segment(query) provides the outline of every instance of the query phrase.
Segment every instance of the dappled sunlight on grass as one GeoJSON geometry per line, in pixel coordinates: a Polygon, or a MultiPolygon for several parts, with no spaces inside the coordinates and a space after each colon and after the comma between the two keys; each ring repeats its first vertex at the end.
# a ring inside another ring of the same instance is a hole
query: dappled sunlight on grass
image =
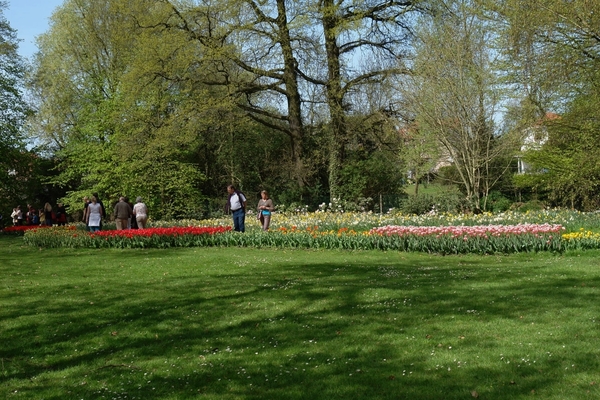
{"type": "Polygon", "coordinates": [[[596,374],[600,361],[597,345],[600,308],[597,303],[600,278],[596,265],[597,252],[580,255],[448,256],[386,252],[313,251],[233,248],[203,248],[148,250],[39,250],[20,246],[20,239],[0,238],[0,272],[4,276],[0,295],[0,329],[2,333],[0,395],[7,398],[97,398],[158,399],[206,397],[215,399],[256,398],[312,399],[317,398],[439,399],[471,398],[474,391],[482,398],[507,399],[525,398],[534,394],[549,399],[589,399],[600,395],[596,374]]]}

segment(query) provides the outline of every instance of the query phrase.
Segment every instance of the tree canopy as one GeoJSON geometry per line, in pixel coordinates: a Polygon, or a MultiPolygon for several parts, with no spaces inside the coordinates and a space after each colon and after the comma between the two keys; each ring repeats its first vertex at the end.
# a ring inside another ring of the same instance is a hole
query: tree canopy
{"type": "Polygon", "coordinates": [[[0,196],[3,205],[0,214],[9,215],[8,209],[22,203],[26,188],[26,181],[31,178],[34,160],[26,145],[27,141],[23,130],[27,118],[30,113],[30,108],[24,97],[24,90],[26,66],[25,62],[18,54],[18,39],[15,31],[6,19],[3,12],[6,7],[6,2],[2,1],[0,5],[0,155],[0,196]]]}
{"type": "MultiPolygon", "coordinates": [[[[577,163],[578,148],[593,154],[598,127],[593,117],[600,55],[597,4],[583,0],[547,4],[542,1],[506,0],[325,1],[245,0],[67,0],[54,12],[50,29],[42,35],[28,84],[35,101],[35,115],[28,121],[29,132],[52,159],[57,174],[49,180],[65,190],[64,200],[75,209],[83,196],[98,191],[102,198],[116,200],[119,195],[143,196],[157,217],[205,216],[219,208],[226,184],[234,184],[254,197],[267,188],[278,201],[317,204],[335,198],[356,203],[375,196],[400,194],[409,175],[417,180],[435,173],[444,162],[451,164],[453,178],[474,210],[487,207],[485,201],[492,190],[505,190],[524,133],[550,110],[562,116],[560,123],[548,128],[549,138],[542,152],[528,155],[547,175],[517,179],[512,189],[546,194],[552,204],[591,208],[598,188],[588,179],[597,173],[577,163]],[[576,175],[587,190],[570,185],[576,175]]],[[[14,150],[24,145],[18,130],[1,140],[14,150]]],[[[18,114],[21,122],[28,112],[24,106],[18,114]]]]}

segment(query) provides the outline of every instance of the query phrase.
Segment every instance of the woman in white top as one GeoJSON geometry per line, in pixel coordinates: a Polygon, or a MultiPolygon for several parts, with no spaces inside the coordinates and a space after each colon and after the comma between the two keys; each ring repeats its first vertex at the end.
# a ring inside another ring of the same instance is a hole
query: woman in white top
{"type": "Polygon", "coordinates": [[[87,208],[87,219],[86,221],[90,232],[95,232],[100,230],[100,226],[102,214],[102,209],[95,196],[92,196],[91,201],[87,208]]]}
{"type": "Polygon", "coordinates": [[[133,213],[136,219],[138,225],[138,229],[145,229],[148,217],[148,210],[146,205],[142,202],[142,198],[138,196],[136,199],[136,203],[133,208],[133,213]]]}

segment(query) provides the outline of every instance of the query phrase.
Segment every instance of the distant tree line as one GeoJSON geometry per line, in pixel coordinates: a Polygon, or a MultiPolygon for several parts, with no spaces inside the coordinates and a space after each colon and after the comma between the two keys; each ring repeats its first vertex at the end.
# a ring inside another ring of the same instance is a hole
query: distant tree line
{"type": "Polygon", "coordinates": [[[599,142],[598,100],[600,47],[600,4],[583,0],[547,4],[543,1],[431,0],[385,1],[279,0],[67,0],[54,12],[49,30],[38,38],[39,51],[29,67],[16,55],[17,38],[6,20],[2,26],[2,56],[13,63],[2,91],[17,96],[2,103],[8,117],[0,145],[12,157],[2,157],[3,196],[12,203],[33,196],[23,185],[24,179],[47,196],[60,197],[70,208],[79,209],[82,196],[98,191],[103,199],[142,195],[156,218],[204,217],[221,209],[226,184],[234,184],[253,198],[267,188],[278,203],[316,206],[334,200],[378,209],[380,198],[393,206],[408,182],[432,178],[458,186],[469,210],[489,209],[487,200],[499,192],[512,199],[539,199],[551,205],[588,209],[598,208],[599,142]],[[515,177],[516,161],[526,129],[540,122],[549,110],[562,117],[545,126],[548,138],[541,150],[522,155],[538,172],[515,177]],[[26,84],[33,100],[28,104],[18,90],[26,84]]]}

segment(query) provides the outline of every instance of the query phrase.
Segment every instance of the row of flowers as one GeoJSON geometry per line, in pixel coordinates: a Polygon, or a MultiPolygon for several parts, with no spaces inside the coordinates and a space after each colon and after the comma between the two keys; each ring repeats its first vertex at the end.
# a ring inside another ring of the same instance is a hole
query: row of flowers
{"type": "Polygon", "coordinates": [[[112,248],[150,248],[228,246],[327,249],[415,251],[444,254],[461,254],[468,253],[487,254],[544,251],[561,252],[567,250],[600,248],[600,235],[585,231],[561,234],[564,228],[557,224],[521,224],[512,226],[496,225],[479,226],[425,227],[384,226],[365,231],[358,231],[347,227],[334,230],[325,230],[313,225],[305,228],[291,227],[281,227],[270,232],[251,230],[243,234],[232,232],[230,227],[187,227],[153,228],[141,230],[106,231],[89,233],[70,227],[59,227],[29,230],[24,234],[24,241],[29,245],[50,248],[65,247],[112,248]]]}
{"type": "Polygon", "coordinates": [[[465,240],[475,237],[483,238],[530,234],[540,236],[548,234],[555,235],[562,232],[565,228],[558,224],[518,224],[516,225],[489,225],[467,226],[428,226],[424,227],[420,226],[387,226],[374,228],[369,231],[371,234],[407,236],[413,235],[418,236],[431,236],[440,237],[444,235],[449,235],[453,238],[461,238],[465,240]]]}
{"type": "Polygon", "coordinates": [[[17,234],[22,234],[27,231],[29,230],[42,228],[46,228],[49,226],[43,225],[20,225],[18,226],[13,226],[7,227],[2,230],[4,233],[17,234]]]}
{"type": "MultiPolygon", "coordinates": [[[[441,213],[422,215],[408,215],[393,211],[382,214],[370,212],[346,212],[342,213],[316,212],[303,212],[299,213],[285,212],[275,212],[271,219],[271,229],[295,226],[301,229],[316,225],[325,230],[338,229],[346,227],[357,230],[368,230],[374,227],[391,225],[408,226],[467,226],[490,225],[543,224],[559,224],[563,226],[569,231],[575,231],[582,227],[588,230],[600,230],[600,213],[585,213],[574,210],[554,209],[523,212],[511,211],[502,213],[460,214],[441,213]]],[[[231,225],[231,219],[227,217],[202,220],[151,221],[152,226],[160,227],[173,226],[224,226],[231,225]]],[[[245,222],[247,226],[259,228],[259,224],[250,215],[245,222]]]]}
{"type": "Polygon", "coordinates": [[[41,229],[31,229],[26,231],[24,238],[25,244],[48,248],[71,247],[104,248],[157,248],[180,247],[198,247],[219,245],[213,239],[220,234],[231,231],[231,227],[187,227],[153,228],[138,230],[105,230],[91,233],[79,230],[74,226],[67,227],[56,227],[41,229]]]}
{"type": "MultiPolygon", "coordinates": [[[[335,230],[346,227],[357,230],[369,230],[374,227],[387,226],[465,226],[498,225],[539,224],[559,224],[565,227],[568,232],[576,231],[582,228],[592,231],[600,231],[600,213],[585,213],[573,210],[556,209],[552,210],[529,211],[524,213],[513,211],[494,214],[490,213],[474,214],[454,214],[444,213],[421,215],[408,215],[391,211],[384,214],[369,212],[346,212],[342,213],[320,212],[306,213],[278,212],[273,215],[271,222],[271,229],[295,226],[299,228],[305,228],[316,225],[323,230],[335,230]]],[[[226,226],[231,226],[231,217],[225,217],[201,220],[190,219],[167,221],[158,221],[150,220],[148,226],[153,227],[226,226]]],[[[250,210],[246,223],[248,229],[259,229],[259,223],[253,216],[250,210]]],[[[115,222],[107,222],[104,229],[115,229],[115,222]]],[[[16,230],[24,230],[30,227],[15,227],[16,230]]],[[[78,227],[83,230],[85,226],[79,222],[78,227]]],[[[5,228],[5,232],[10,232],[11,228],[5,228]]]]}

